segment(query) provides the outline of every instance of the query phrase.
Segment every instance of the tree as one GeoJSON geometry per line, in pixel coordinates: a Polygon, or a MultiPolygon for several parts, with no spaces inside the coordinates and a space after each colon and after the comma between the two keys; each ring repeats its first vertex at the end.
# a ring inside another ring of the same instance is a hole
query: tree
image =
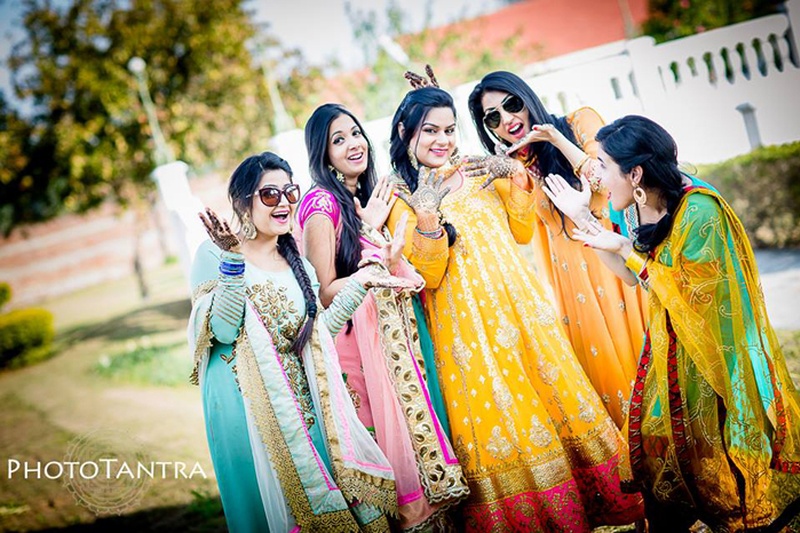
{"type": "Polygon", "coordinates": [[[744,21],[776,12],[781,1],[775,0],[650,0],[649,17],[643,26],[643,33],[652,36],[659,42],[680,38],[704,31],[744,21]]]}
{"type": "Polygon", "coordinates": [[[8,231],[13,225],[20,212],[34,217],[43,218],[47,216],[47,201],[42,198],[47,188],[46,183],[35,181],[28,169],[31,165],[30,156],[32,152],[31,145],[35,135],[31,124],[22,118],[17,111],[8,105],[2,92],[0,90],[0,196],[3,200],[0,206],[0,230],[8,231]],[[26,204],[18,207],[4,199],[16,198],[18,202],[26,204]]]}
{"type": "Polygon", "coordinates": [[[261,149],[270,134],[268,101],[260,74],[253,64],[245,43],[256,33],[240,0],[76,0],[55,3],[48,0],[25,0],[23,17],[27,38],[14,47],[9,61],[18,98],[33,104],[33,115],[24,121],[4,103],[0,109],[5,127],[0,133],[0,155],[13,171],[2,173],[3,194],[0,200],[0,229],[6,234],[17,224],[49,219],[63,211],[84,212],[111,198],[123,206],[147,200],[154,186],[148,177],[154,166],[150,136],[144,109],[139,101],[134,78],[125,66],[131,57],[138,56],[146,60],[149,88],[157,109],[159,122],[174,153],[195,168],[229,166],[250,152],[261,149]]]}
{"type": "Polygon", "coordinates": [[[369,70],[364,77],[355,76],[348,80],[347,87],[351,97],[350,105],[363,110],[364,119],[369,120],[386,116],[387,110],[398,104],[410,87],[402,74],[413,65],[432,64],[442,87],[452,87],[460,83],[478,79],[490,71],[502,69],[515,71],[539,52],[538,47],[528,47],[521,44],[518,33],[511,33],[500,38],[499,44],[482,42],[474,37],[485,30],[483,21],[479,19],[437,28],[430,27],[432,7],[430,0],[426,6],[423,29],[417,32],[410,32],[407,13],[394,1],[388,3],[384,17],[378,17],[375,11],[359,11],[346,4],[347,14],[352,26],[355,39],[361,45],[369,70]],[[398,58],[390,55],[385,44],[387,38],[399,44],[408,56],[408,65],[401,64],[398,58]]]}

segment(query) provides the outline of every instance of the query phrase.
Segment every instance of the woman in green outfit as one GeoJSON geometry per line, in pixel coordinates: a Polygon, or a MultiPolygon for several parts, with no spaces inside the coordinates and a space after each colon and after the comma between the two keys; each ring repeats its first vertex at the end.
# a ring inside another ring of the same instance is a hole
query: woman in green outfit
{"type": "Polygon", "coordinates": [[[246,158],[230,177],[229,196],[242,229],[237,235],[210,210],[200,215],[211,238],[198,249],[193,269],[193,309],[189,324],[189,339],[195,362],[192,380],[201,386],[208,441],[228,526],[230,531],[388,531],[387,514],[397,513],[394,474],[385,457],[357,417],[343,381],[331,335],[336,334],[363,299],[369,287],[404,287],[407,283],[391,276],[383,265],[373,262],[356,272],[326,310],[318,312],[318,283],[312,267],[300,256],[290,232],[295,205],[300,200],[299,187],[291,182],[292,171],[287,162],[274,154],[267,152],[246,158]]]}

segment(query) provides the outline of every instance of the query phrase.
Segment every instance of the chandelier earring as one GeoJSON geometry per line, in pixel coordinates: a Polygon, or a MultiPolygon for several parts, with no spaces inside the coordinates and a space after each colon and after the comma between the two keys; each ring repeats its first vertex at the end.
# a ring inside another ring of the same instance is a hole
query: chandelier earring
{"type": "Polygon", "coordinates": [[[635,186],[633,190],[633,198],[636,203],[640,206],[644,206],[647,201],[647,195],[643,188],[639,186],[635,186]]]}
{"type": "Polygon", "coordinates": [[[419,170],[419,164],[415,154],[410,145],[409,145],[407,149],[407,153],[409,160],[410,163],[415,170],[419,170]]]}
{"type": "Polygon", "coordinates": [[[328,165],[328,170],[329,168],[330,172],[334,174],[337,180],[338,181],[344,185],[345,183],[345,177],[342,172],[341,172],[333,166],[332,165],[328,165]]]}
{"type": "Polygon", "coordinates": [[[243,236],[245,240],[252,240],[256,238],[257,234],[257,230],[255,226],[250,217],[249,213],[246,212],[241,215],[241,223],[243,236]]]}

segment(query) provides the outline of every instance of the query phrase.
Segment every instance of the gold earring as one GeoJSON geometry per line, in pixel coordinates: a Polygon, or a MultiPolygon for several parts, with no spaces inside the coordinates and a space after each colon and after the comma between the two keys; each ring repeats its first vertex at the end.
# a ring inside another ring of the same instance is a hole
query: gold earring
{"type": "Polygon", "coordinates": [[[344,185],[345,183],[345,176],[337,169],[333,166],[332,165],[328,165],[328,169],[333,173],[338,181],[344,185]]]}
{"type": "Polygon", "coordinates": [[[417,159],[410,145],[407,148],[407,154],[409,158],[409,161],[412,166],[415,170],[419,170],[419,164],[417,159]]]}
{"type": "Polygon", "coordinates": [[[647,201],[647,195],[643,188],[639,186],[635,186],[633,190],[633,197],[635,202],[640,206],[644,206],[647,201]]]}
{"type": "Polygon", "coordinates": [[[242,232],[245,240],[252,240],[256,238],[257,234],[257,230],[248,213],[244,212],[241,218],[242,228],[242,232]]]}

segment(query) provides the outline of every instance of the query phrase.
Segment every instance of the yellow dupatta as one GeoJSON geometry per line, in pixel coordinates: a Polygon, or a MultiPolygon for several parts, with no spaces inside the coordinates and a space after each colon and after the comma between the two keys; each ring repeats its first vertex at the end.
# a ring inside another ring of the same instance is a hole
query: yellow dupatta
{"type": "MultiPolygon", "coordinates": [[[[675,215],[670,235],[656,250],[647,268],[650,288],[650,317],[649,342],[642,359],[651,358],[651,367],[644,378],[639,366],[645,400],[641,423],[644,432],[662,438],[666,444],[660,469],[678,471],[677,479],[684,479],[691,498],[698,498],[692,487],[700,483],[723,485],[725,478],[687,480],[687,472],[733,471],[738,481],[729,489],[740,498],[745,527],[768,524],[777,518],[800,494],[800,404],[774,331],[768,320],[753,252],[741,223],[719,193],[704,187],[695,187],[686,193],[675,215]],[[708,434],[722,433],[717,455],[697,457],[691,436],[682,433],[686,426],[700,420],[718,420],[723,428],[708,428],[708,434]],[[698,376],[707,383],[725,407],[719,416],[717,403],[695,400],[696,412],[689,410],[693,394],[702,395],[685,363],[676,363],[676,353],[695,367],[698,376]],[[716,457],[725,458],[715,466],[709,464],[716,457]]],[[[641,443],[631,442],[633,470],[640,468],[641,443]]]]}

